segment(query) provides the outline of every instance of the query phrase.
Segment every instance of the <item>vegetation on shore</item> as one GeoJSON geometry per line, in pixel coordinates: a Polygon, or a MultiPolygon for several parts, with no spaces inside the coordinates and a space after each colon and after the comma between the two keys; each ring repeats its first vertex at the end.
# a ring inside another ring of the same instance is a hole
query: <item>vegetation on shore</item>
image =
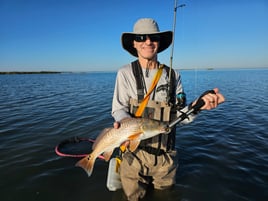
{"type": "Polygon", "coordinates": [[[0,72],[0,74],[50,74],[61,73],[63,72],[53,71],[34,71],[30,72],[26,71],[13,71],[9,72],[0,72]]]}

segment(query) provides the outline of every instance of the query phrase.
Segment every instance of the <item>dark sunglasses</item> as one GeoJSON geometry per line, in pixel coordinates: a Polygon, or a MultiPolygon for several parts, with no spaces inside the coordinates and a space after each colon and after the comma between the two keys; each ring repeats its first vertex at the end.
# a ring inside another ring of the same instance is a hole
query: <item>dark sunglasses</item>
{"type": "Polygon", "coordinates": [[[147,40],[147,36],[148,36],[151,42],[159,42],[160,40],[160,35],[154,34],[143,34],[141,35],[136,35],[134,40],[137,42],[145,42],[147,40]]]}

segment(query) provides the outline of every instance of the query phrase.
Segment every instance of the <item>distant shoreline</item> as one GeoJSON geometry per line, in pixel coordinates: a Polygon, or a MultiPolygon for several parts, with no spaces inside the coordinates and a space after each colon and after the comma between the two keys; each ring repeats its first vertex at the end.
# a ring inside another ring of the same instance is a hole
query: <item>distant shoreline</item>
{"type": "MultiPolygon", "coordinates": [[[[25,74],[67,74],[72,73],[76,74],[85,73],[116,73],[117,71],[118,70],[108,71],[109,70],[105,71],[105,70],[103,71],[65,71],[0,71],[0,75],[25,74]]],[[[205,68],[174,68],[174,70],[183,71],[200,71],[207,70],[205,71],[223,70],[242,70],[263,69],[267,69],[268,71],[268,67],[261,67],[243,68],[218,68],[209,67],[205,68]]]]}
{"type": "Polygon", "coordinates": [[[31,72],[25,71],[13,71],[9,72],[0,72],[0,74],[56,74],[61,73],[63,72],[53,71],[29,71],[31,72]]]}

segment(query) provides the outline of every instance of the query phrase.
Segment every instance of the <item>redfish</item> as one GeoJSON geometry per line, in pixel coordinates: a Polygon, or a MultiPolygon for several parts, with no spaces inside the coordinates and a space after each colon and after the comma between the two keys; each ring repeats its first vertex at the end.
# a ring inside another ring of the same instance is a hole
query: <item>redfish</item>
{"type": "Polygon", "coordinates": [[[128,118],[121,121],[119,129],[111,128],[107,128],[103,130],[97,138],[92,147],[93,151],[87,156],[82,159],[76,163],[76,166],[82,167],[86,172],[90,176],[91,176],[96,158],[100,155],[103,154],[105,160],[108,162],[115,148],[119,147],[122,144],[127,141],[129,141],[128,149],[133,152],[137,148],[141,141],[155,136],[162,133],[169,133],[170,129],[167,124],[159,121],[143,118],[128,118]]]}

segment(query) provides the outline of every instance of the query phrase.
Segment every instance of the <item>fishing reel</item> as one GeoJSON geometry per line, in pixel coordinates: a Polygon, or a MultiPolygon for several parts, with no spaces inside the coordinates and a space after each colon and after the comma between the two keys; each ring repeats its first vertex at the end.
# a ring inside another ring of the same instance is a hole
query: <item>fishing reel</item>
{"type": "Polygon", "coordinates": [[[183,92],[181,92],[177,94],[176,97],[177,101],[176,105],[176,109],[179,110],[185,107],[186,105],[186,100],[187,102],[186,98],[186,94],[183,92]]]}

